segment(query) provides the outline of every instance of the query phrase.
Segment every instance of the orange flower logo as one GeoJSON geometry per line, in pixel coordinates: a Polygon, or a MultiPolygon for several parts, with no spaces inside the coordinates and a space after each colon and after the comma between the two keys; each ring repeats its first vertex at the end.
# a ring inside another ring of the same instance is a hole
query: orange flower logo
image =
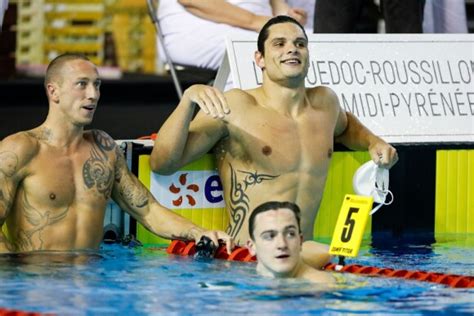
{"type": "MultiPolygon", "coordinates": [[[[192,184],[186,185],[187,181],[187,177],[188,173],[184,173],[179,176],[179,187],[175,186],[174,182],[170,185],[169,190],[174,194],[180,194],[182,189],[187,191],[198,192],[200,187],[196,184],[192,184]]],[[[187,200],[189,205],[192,206],[196,205],[196,201],[192,195],[188,194],[184,194],[187,200]]],[[[177,199],[171,201],[175,207],[180,206],[183,202],[183,195],[180,195],[177,199]]]]}

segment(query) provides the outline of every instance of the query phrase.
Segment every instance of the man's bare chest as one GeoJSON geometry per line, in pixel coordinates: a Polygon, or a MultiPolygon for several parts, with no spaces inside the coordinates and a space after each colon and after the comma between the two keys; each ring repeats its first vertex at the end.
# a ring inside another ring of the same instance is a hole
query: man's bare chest
{"type": "Polygon", "coordinates": [[[314,115],[296,120],[275,115],[250,117],[230,126],[230,135],[225,147],[231,158],[250,166],[283,172],[290,172],[304,169],[309,171],[328,161],[332,157],[334,125],[320,117],[314,115]]]}
{"type": "Polygon", "coordinates": [[[39,202],[46,202],[50,205],[63,206],[67,206],[77,202],[80,203],[98,203],[109,198],[112,188],[114,175],[112,163],[108,157],[104,155],[103,157],[89,153],[85,154],[81,153],[73,155],[58,155],[53,152],[39,155],[35,160],[31,162],[29,175],[23,180],[23,187],[33,199],[39,202]]]}

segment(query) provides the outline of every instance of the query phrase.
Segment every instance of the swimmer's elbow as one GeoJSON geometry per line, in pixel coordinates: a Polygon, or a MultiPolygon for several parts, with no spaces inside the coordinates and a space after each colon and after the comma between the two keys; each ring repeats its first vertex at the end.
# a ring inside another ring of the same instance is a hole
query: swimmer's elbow
{"type": "Polygon", "coordinates": [[[152,159],[154,158],[150,156],[149,165],[151,170],[156,173],[159,173],[160,169],[160,164],[156,162],[156,159],[152,159]]]}
{"type": "Polygon", "coordinates": [[[164,175],[170,175],[174,173],[178,168],[171,163],[171,160],[164,159],[163,157],[154,157],[150,156],[149,164],[152,171],[159,174],[164,175]]]}
{"type": "Polygon", "coordinates": [[[166,166],[162,163],[161,159],[150,157],[149,164],[152,171],[159,174],[165,174],[166,170],[167,170],[166,166]]]}

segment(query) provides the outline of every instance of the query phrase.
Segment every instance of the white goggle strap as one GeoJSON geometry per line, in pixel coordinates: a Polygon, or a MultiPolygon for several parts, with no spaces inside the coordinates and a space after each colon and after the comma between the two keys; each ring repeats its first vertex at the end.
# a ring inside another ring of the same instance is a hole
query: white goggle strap
{"type": "Polygon", "coordinates": [[[386,195],[390,195],[390,199],[387,203],[387,201],[383,201],[385,202],[379,204],[375,207],[372,210],[369,214],[369,215],[373,215],[376,212],[384,205],[388,205],[392,204],[394,200],[394,196],[392,192],[389,190],[383,191],[377,188],[376,189],[377,191],[385,193],[386,195]]]}

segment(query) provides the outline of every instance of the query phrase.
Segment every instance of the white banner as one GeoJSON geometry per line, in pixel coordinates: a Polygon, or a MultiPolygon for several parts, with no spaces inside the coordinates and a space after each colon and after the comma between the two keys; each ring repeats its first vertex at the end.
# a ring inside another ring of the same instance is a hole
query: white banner
{"type": "MultiPolygon", "coordinates": [[[[394,143],[449,142],[474,142],[474,36],[469,34],[433,34],[309,34],[310,66],[306,81],[306,87],[325,85],[333,89],[337,94],[342,107],[356,115],[369,129],[389,142],[394,143]]],[[[257,45],[255,37],[227,39],[227,57],[220,72],[224,72],[228,62],[234,87],[245,89],[254,88],[261,84],[262,76],[260,69],[254,64],[254,54],[257,45]]],[[[219,73],[219,80],[226,75],[219,73]]],[[[217,81],[216,86],[223,84],[217,81]]]]}
{"type": "Polygon", "coordinates": [[[155,173],[151,172],[151,179],[150,190],[154,197],[164,206],[170,209],[190,209],[213,208],[219,208],[225,206],[223,199],[223,191],[220,179],[215,171],[178,171],[172,175],[168,176],[159,175],[155,173]]]}

